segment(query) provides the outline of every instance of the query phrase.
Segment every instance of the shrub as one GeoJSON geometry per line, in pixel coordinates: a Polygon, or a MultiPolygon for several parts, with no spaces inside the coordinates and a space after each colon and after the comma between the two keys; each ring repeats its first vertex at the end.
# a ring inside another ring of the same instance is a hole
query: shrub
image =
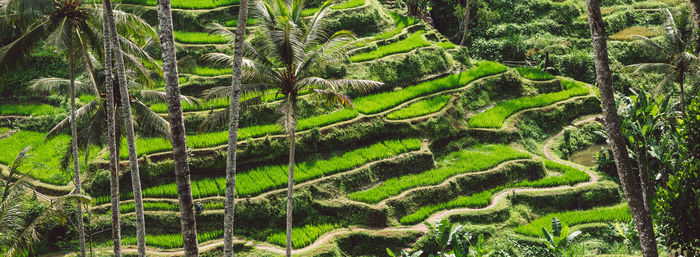
{"type": "MultiPolygon", "coordinates": [[[[338,224],[321,224],[317,225],[307,225],[303,227],[299,228],[292,228],[292,248],[302,248],[307,246],[311,244],[318,238],[322,235],[342,226],[338,224]]],[[[266,241],[270,243],[284,247],[286,247],[286,235],[285,231],[281,231],[270,235],[267,237],[266,241]]]]}
{"type": "Polygon", "coordinates": [[[453,153],[443,158],[442,162],[444,163],[441,167],[418,174],[407,175],[389,179],[377,186],[364,191],[360,191],[354,192],[348,195],[348,199],[370,203],[377,203],[392,196],[397,195],[405,190],[417,187],[433,185],[438,184],[450,177],[459,174],[479,171],[491,168],[501,163],[509,160],[530,158],[528,154],[520,152],[504,145],[481,145],[468,150],[453,153]]]}
{"type": "Polygon", "coordinates": [[[540,70],[541,69],[532,68],[518,67],[520,68],[516,68],[516,69],[521,76],[527,79],[538,81],[543,81],[550,80],[554,78],[554,76],[547,72],[540,70]]]}
{"type": "Polygon", "coordinates": [[[369,66],[369,70],[371,78],[380,81],[391,84],[406,84],[413,83],[426,75],[444,72],[448,70],[450,66],[449,58],[444,50],[438,48],[431,47],[418,49],[412,54],[397,58],[389,58],[385,60],[374,62],[369,66]]]}
{"type": "Polygon", "coordinates": [[[351,62],[360,62],[377,59],[386,56],[393,54],[408,52],[416,48],[428,46],[431,44],[422,35],[426,33],[422,29],[421,31],[417,31],[407,38],[403,40],[390,44],[381,46],[373,51],[360,53],[350,57],[351,62]]]}
{"type": "Polygon", "coordinates": [[[358,111],[365,114],[372,114],[380,112],[396,106],[405,101],[418,97],[445,90],[461,87],[479,78],[490,75],[501,73],[507,70],[506,66],[493,62],[480,62],[475,68],[456,74],[425,82],[396,91],[385,92],[357,98],[354,102],[358,111]]]}
{"type": "Polygon", "coordinates": [[[580,224],[598,222],[612,221],[629,222],[631,219],[631,215],[629,211],[629,207],[625,204],[620,204],[612,207],[604,207],[581,211],[570,211],[555,213],[551,213],[532,221],[528,224],[517,227],[513,230],[517,233],[524,235],[536,237],[542,234],[542,227],[548,227],[553,217],[557,217],[562,221],[562,225],[566,227],[580,224]]]}
{"type": "Polygon", "coordinates": [[[579,96],[589,94],[589,89],[580,82],[562,80],[562,84],[566,87],[567,90],[558,92],[544,94],[532,97],[524,97],[510,100],[500,103],[492,108],[476,115],[470,118],[468,123],[470,127],[481,128],[501,128],[506,118],[519,111],[525,109],[546,106],[575,96],[579,96]]]}
{"type": "Polygon", "coordinates": [[[387,118],[393,120],[397,120],[410,118],[422,116],[428,114],[434,113],[439,111],[446,106],[448,102],[451,97],[450,95],[441,95],[417,102],[410,105],[402,109],[392,112],[387,115],[387,118]]]}
{"type": "Polygon", "coordinates": [[[219,35],[200,32],[192,32],[178,31],[174,31],[174,38],[176,42],[184,43],[189,44],[224,44],[230,42],[226,37],[219,35]]]}

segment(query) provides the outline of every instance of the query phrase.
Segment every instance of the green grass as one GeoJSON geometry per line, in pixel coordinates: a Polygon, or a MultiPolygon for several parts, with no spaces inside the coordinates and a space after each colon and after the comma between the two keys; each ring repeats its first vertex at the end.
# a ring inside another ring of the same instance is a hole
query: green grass
{"type": "Polygon", "coordinates": [[[391,120],[397,120],[418,117],[429,114],[434,113],[439,111],[446,106],[451,96],[449,95],[441,95],[417,102],[410,105],[405,108],[392,112],[387,115],[387,118],[391,120]]]}
{"type": "Polygon", "coordinates": [[[562,223],[563,227],[568,227],[586,223],[603,222],[610,222],[614,221],[627,222],[631,220],[631,215],[629,211],[629,207],[624,203],[610,207],[604,207],[581,211],[568,211],[548,214],[544,216],[534,220],[527,224],[516,227],[514,230],[517,233],[528,236],[538,237],[542,236],[542,228],[550,229],[552,218],[557,217],[562,223]]]}
{"type": "Polygon", "coordinates": [[[386,56],[394,54],[408,52],[416,48],[423,47],[432,45],[422,36],[426,31],[421,30],[415,32],[407,38],[403,40],[393,43],[386,45],[380,46],[375,50],[367,52],[359,53],[350,57],[351,62],[361,62],[365,61],[374,60],[386,56]]]}
{"type": "MultiPolygon", "coordinates": [[[[303,227],[299,228],[292,228],[292,248],[296,249],[305,247],[311,244],[322,235],[333,230],[342,226],[338,224],[322,224],[318,225],[307,225],[303,227]]],[[[268,242],[279,246],[286,247],[286,235],[285,231],[282,231],[269,235],[266,240],[268,242]]]]}
{"type": "Polygon", "coordinates": [[[412,188],[439,184],[449,177],[460,174],[469,173],[485,170],[496,166],[501,163],[509,160],[530,158],[528,154],[516,150],[505,145],[480,145],[468,150],[451,153],[441,161],[446,164],[441,167],[429,170],[422,173],[402,176],[389,179],[377,186],[367,190],[354,192],[348,195],[348,198],[353,200],[370,203],[377,203],[383,200],[399,194],[404,191],[412,188]]]}
{"type": "MultiPolygon", "coordinates": [[[[228,27],[236,27],[238,24],[238,20],[236,19],[232,20],[231,20],[224,22],[224,25],[228,27]]],[[[255,18],[248,18],[246,24],[252,26],[256,25],[260,23],[260,20],[255,18]]]]}
{"type": "MultiPolygon", "coordinates": [[[[333,10],[340,10],[352,8],[361,6],[365,4],[365,0],[348,0],[348,1],[338,4],[335,5],[330,8],[333,10]]],[[[301,16],[306,17],[314,15],[321,8],[319,7],[315,8],[308,8],[303,10],[302,9],[301,16]]]]}
{"type": "Polygon", "coordinates": [[[436,42],[435,45],[441,48],[446,49],[453,49],[457,46],[453,43],[448,41],[446,42],[436,42]]]}
{"type": "MultiPolygon", "coordinates": [[[[355,118],[359,113],[353,109],[344,109],[327,114],[299,120],[297,126],[297,130],[301,131],[317,127],[320,127],[355,118]]],[[[228,142],[228,131],[221,131],[217,132],[212,132],[193,135],[187,135],[187,146],[190,148],[205,148],[223,145],[228,142]]],[[[137,138],[136,143],[137,152],[139,157],[149,154],[173,150],[169,139],[163,138],[137,138]]],[[[239,140],[260,137],[268,135],[281,134],[283,131],[281,126],[277,124],[262,125],[239,128],[238,133],[239,140]]],[[[128,159],[128,151],[120,151],[120,158],[124,160],[128,159]]],[[[121,146],[126,150],[126,139],[122,139],[121,146]]]]}
{"type": "MultiPolygon", "coordinates": [[[[154,247],[162,249],[170,249],[179,248],[183,247],[183,239],[181,234],[163,234],[159,235],[147,234],[145,239],[147,246],[154,247]]],[[[221,238],[223,237],[223,230],[217,230],[209,232],[199,233],[197,235],[198,242],[201,243],[221,238]]],[[[137,240],[135,236],[122,236],[122,245],[137,245],[137,240]]],[[[112,245],[112,240],[107,242],[103,242],[103,245],[112,245]]]]}
{"type": "MultiPolygon", "coordinates": [[[[369,162],[391,157],[403,153],[420,149],[421,143],[419,139],[405,139],[401,140],[389,140],[334,156],[326,160],[314,160],[295,163],[294,182],[302,182],[355,168],[369,162]]],[[[282,188],[287,185],[288,164],[276,165],[260,166],[237,174],[236,190],[238,195],[256,195],[277,188],[282,188]]],[[[192,181],[192,194],[196,198],[225,195],[225,176],[216,178],[208,178],[192,181]]],[[[177,197],[177,190],[175,182],[143,189],[143,197],[177,197]]],[[[94,198],[93,203],[102,204],[109,201],[108,196],[94,198]]],[[[131,192],[126,192],[119,197],[125,199],[131,198],[131,192]]]]}
{"type": "MultiPolygon", "coordinates": [[[[391,30],[386,31],[378,35],[371,38],[372,41],[388,39],[393,37],[398,34],[402,32],[404,28],[418,23],[419,19],[413,17],[405,16],[398,14],[394,12],[389,12],[390,16],[394,19],[395,23],[395,28],[391,30]]],[[[354,45],[358,47],[363,47],[367,45],[371,41],[366,41],[360,42],[354,45]]]]}
{"type": "Polygon", "coordinates": [[[507,67],[498,63],[486,61],[478,63],[474,68],[460,73],[451,75],[441,78],[425,82],[396,91],[385,92],[357,98],[354,102],[357,110],[365,114],[372,114],[387,110],[411,99],[441,91],[451,89],[462,87],[479,78],[500,73],[506,71],[507,67]]]}
{"type": "Polygon", "coordinates": [[[174,37],[175,41],[182,43],[191,44],[223,44],[228,43],[228,39],[223,36],[214,34],[210,34],[201,32],[192,32],[178,31],[174,31],[174,37]]]}
{"type": "Polygon", "coordinates": [[[38,105],[34,104],[2,104],[0,107],[0,115],[10,115],[29,116],[52,115],[57,114],[62,112],[59,108],[46,104],[42,104],[38,105]]]}
{"type": "Polygon", "coordinates": [[[199,66],[194,69],[193,73],[194,75],[203,76],[214,76],[227,75],[231,75],[232,73],[232,69],[230,68],[221,68],[203,67],[199,66]]]}
{"type": "Polygon", "coordinates": [[[502,102],[490,109],[489,109],[470,118],[468,123],[470,127],[481,128],[498,128],[502,127],[504,121],[510,116],[520,110],[545,106],[577,96],[585,95],[589,93],[589,89],[580,82],[562,80],[562,85],[566,86],[566,90],[558,92],[549,93],[530,97],[523,97],[502,102]]]}
{"type": "Polygon", "coordinates": [[[436,212],[448,209],[463,208],[479,208],[484,207],[491,203],[492,198],[495,193],[512,188],[538,188],[551,187],[563,185],[573,185],[582,182],[588,181],[590,178],[588,174],[584,172],[574,168],[553,162],[549,160],[545,160],[545,165],[548,169],[561,172],[560,174],[548,176],[538,180],[532,181],[527,180],[510,184],[498,186],[494,188],[467,196],[461,196],[451,201],[422,207],[415,212],[405,216],[400,219],[401,224],[407,225],[417,223],[423,221],[436,212]]]}
{"type": "MultiPolygon", "coordinates": [[[[202,101],[198,104],[194,103],[190,103],[183,101],[182,106],[183,112],[204,111],[202,110],[218,109],[223,108],[229,106],[230,102],[229,98],[216,98],[202,101]]],[[[149,106],[153,111],[159,113],[167,113],[167,104],[163,103],[159,103],[149,106]]]]}
{"type": "MultiPolygon", "coordinates": [[[[238,4],[240,0],[172,0],[171,3],[172,8],[187,9],[207,9],[238,4]]],[[[148,6],[156,6],[158,0],[116,0],[115,3],[119,2],[127,4],[143,5],[148,6]]],[[[91,3],[97,0],[86,0],[85,3],[91,3]]]]}
{"type": "Polygon", "coordinates": [[[10,131],[12,129],[5,127],[0,127],[0,135],[4,134],[10,131]]]}
{"type": "Polygon", "coordinates": [[[553,75],[549,73],[536,68],[523,67],[519,67],[515,69],[521,76],[527,79],[531,80],[540,81],[544,81],[553,79],[554,77],[553,75]]]}
{"type": "MultiPolygon", "coordinates": [[[[0,145],[2,145],[2,151],[0,151],[0,164],[9,165],[13,163],[17,155],[27,146],[32,146],[32,150],[29,153],[29,157],[24,164],[18,168],[18,171],[38,180],[46,183],[58,185],[64,185],[68,183],[72,177],[72,167],[66,171],[61,171],[61,159],[70,141],[70,136],[61,134],[44,143],[46,133],[20,130],[11,136],[0,140],[0,145]]],[[[99,147],[91,147],[89,159],[93,159],[99,151],[99,147]]],[[[85,168],[84,157],[84,153],[80,152],[81,170],[85,168]]]]}

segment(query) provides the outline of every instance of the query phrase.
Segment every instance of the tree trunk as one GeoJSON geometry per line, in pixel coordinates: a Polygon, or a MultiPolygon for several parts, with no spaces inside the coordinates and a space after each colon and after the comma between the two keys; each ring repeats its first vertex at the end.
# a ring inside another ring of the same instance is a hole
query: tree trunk
{"type": "Polygon", "coordinates": [[[683,117],[685,117],[685,102],[684,91],[685,71],[680,69],[679,74],[678,82],[680,86],[680,98],[681,112],[683,117]]]}
{"type": "MultiPolygon", "coordinates": [[[[119,197],[119,179],[118,170],[119,172],[118,161],[117,144],[115,126],[116,121],[115,114],[114,91],[112,77],[112,58],[111,47],[109,42],[110,36],[108,23],[103,21],[104,47],[104,51],[105,55],[104,59],[105,81],[106,96],[107,106],[106,110],[107,118],[107,127],[110,167],[110,193],[111,203],[112,225],[112,233],[114,252],[114,257],[121,257],[121,235],[119,197]]],[[[105,5],[103,5],[103,20],[107,20],[106,16],[105,5]]]]}
{"type": "MultiPolygon", "coordinates": [[[[70,86],[70,96],[71,110],[70,114],[72,146],[72,156],[74,164],[74,182],[75,188],[74,193],[78,195],[81,194],[81,187],[78,148],[77,138],[78,136],[77,131],[76,116],[75,93],[75,62],[72,49],[72,43],[70,39],[68,39],[68,51],[70,86]]],[[[77,203],[77,221],[79,236],[79,241],[81,256],[86,257],[85,235],[82,210],[82,203],[77,203]]]]}
{"type": "Polygon", "coordinates": [[[174,42],[173,27],[171,4],[170,0],[158,0],[159,35],[162,48],[163,67],[165,87],[167,96],[168,113],[170,121],[171,137],[171,141],[173,148],[173,157],[180,211],[180,220],[183,239],[183,243],[185,256],[198,256],[198,247],[196,222],[194,214],[193,201],[191,187],[184,123],[182,114],[181,97],[178,79],[177,60],[174,42]]]}
{"type": "Polygon", "coordinates": [[[700,0],[690,0],[691,10],[693,15],[694,25],[696,31],[695,44],[695,48],[698,55],[700,58],[700,0]]]}
{"type": "Polygon", "coordinates": [[[466,4],[465,7],[466,9],[464,18],[463,23],[464,28],[463,35],[462,40],[461,38],[460,46],[464,46],[466,39],[469,26],[470,12],[470,0],[466,0],[466,4]]]}
{"type": "Polygon", "coordinates": [[[111,5],[110,0],[103,0],[106,22],[108,22],[111,45],[115,59],[117,68],[117,77],[121,99],[121,107],[123,111],[129,156],[131,179],[134,198],[137,239],[138,257],[146,256],[145,233],[145,222],[139,168],[135,143],[135,136],[130,105],[130,97],[127,85],[126,73],[124,63],[124,58],[122,54],[111,5]]]}
{"type": "Polygon", "coordinates": [[[605,30],[600,9],[600,0],[586,0],[589,24],[594,52],[594,60],[604,120],[605,129],[608,135],[621,185],[629,205],[630,211],[638,228],[641,248],[644,257],[656,257],[658,255],[650,213],[644,207],[639,180],[634,174],[632,168],[630,159],[627,151],[625,139],[622,132],[617,112],[613,93],[611,72],[609,66],[609,62],[605,30]]]}
{"type": "MultiPolygon", "coordinates": [[[[294,167],[295,159],[295,126],[288,129],[288,137],[290,145],[289,158],[288,186],[287,212],[286,227],[286,256],[291,257],[292,243],[293,206],[294,167]]],[[[290,106],[287,111],[291,111],[296,109],[296,99],[291,99],[287,102],[290,106]]],[[[288,122],[295,125],[297,122],[288,122]]],[[[292,119],[295,119],[294,115],[292,115],[292,119]]]]}
{"type": "Polygon", "coordinates": [[[640,181],[642,196],[644,207],[648,213],[651,209],[649,199],[651,190],[649,183],[650,182],[647,171],[642,161],[642,155],[641,151],[646,151],[646,149],[640,149],[639,143],[639,139],[635,139],[635,152],[637,156],[636,163],[637,161],[637,169],[640,181]]]}
{"type": "Polygon", "coordinates": [[[248,0],[241,0],[239,4],[239,9],[238,22],[234,47],[234,53],[232,85],[232,95],[230,101],[230,107],[227,156],[226,179],[226,194],[224,224],[224,257],[233,257],[233,239],[234,231],[235,209],[236,164],[236,155],[238,139],[239,113],[240,97],[242,81],[242,63],[243,49],[242,45],[245,39],[245,35],[248,12],[248,0]]]}

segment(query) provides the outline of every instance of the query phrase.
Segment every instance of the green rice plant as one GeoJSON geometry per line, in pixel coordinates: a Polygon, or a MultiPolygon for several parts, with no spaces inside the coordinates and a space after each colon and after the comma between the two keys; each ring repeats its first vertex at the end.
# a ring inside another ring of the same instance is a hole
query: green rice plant
{"type": "Polygon", "coordinates": [[[663,31],[662,27],[658,26],[649,27],[637,26],[633,26],[625,29],[614,34],[609,37],[610,40],[623,41],[635,40],[639,38],[635,36],[643,36],[648,38],[652,38],[657,36],[662,35],[663,31]]]}
{"type": "MultiPolygon", "coordinates": [[[[301,228],[297,227],[292,229],[292,248],[296,249],[305,247],[311,244],[322,235],[335,229],[343,227],[339,224],[320,224],[318,225],[307,225],[301,228]]],[[[268,242],[279,246],[286,247],[286,235],[285,231],[282,231],[269,235],[266,240],[268,242]]]]}
{"type": "Polygon", "coordinates": [[[0,107],[0,115],[9,115],[30,116],[52,115],[57,114],[62,112],[62,109],[46,104],[42,104],[38,105],[34,104],[2,104],[0,107]]]}
{"type": "MultiPolygon", "coordinates": [[[[358,115],[357,111],[350,109],[345,109],[322,115],[299,120],[297,127],[298,131],[309,129],[315,127],[319,127],[351,119],[358,115]]],[[[228,131],[219,131],[192,135],[187,135],[187,146],[191,148],[207,148],[226,144],[228,141],[228,131]]],[[[165,138],[137,138],[136,143],[137,152],[139,157],[148,154],[169,151],[173,149],[169,140],[165,138]]],[[[280,134],[283,130],[279,124],[269,124],[239,128],[238,133],[239,140],[260,137],[267,135],[280,134]]],[[[128,159],[128,151],[120,151],[120,158],[124,160],[128,159]]],[[[126,139],[122,139],[121,146],[126,148],[126,139]]]]}
{"type": "MultiPolygon", "coordinates": [[[[61,170],[61,160],[70,141],[70,136],[61,134],[45,142],[46,133],[20,130],[11,136],[0,140],[0,145],[2,145],[2,151],[0,151],[0,163],[7,165],[11,164],[18,153],[28,146],[33,146],[29,153],[29,158],[26,163],[18,168],[19,172],[26,174],[33,178],[46,183],[58,185],[64,185],[70,182],[72,171],[72,166],[66,171],[61,170]]],[[[91,147],[88,159],[92,159],[96,156],[100,149],[97,147],[91,147]]],[[[80,150],[81,159],[81,167],[85,167],[84,158],[84,152],[80,150]]]]}
{"type": "Polygon", "coordinates": [[[405,88],[401,90],[385,92],[366,96],[355,99],[354,103],[358,111],[365,114],[372,114],[387,110],[411,99],[441,91],[451,89],[462,87],[479,78],[504,72],[508,69],[502,64],[486,61],[477,64],[474,68],[460,73],[429,81],[405,88]]]}
{"type": "MultiPolygon", "coordinates": [[[[390,16],[394,19],[395,23],[395,28],[391,30],[386,31],[379,35],[371,37],[372,41],[388,39],[393,37],[398,34],[402,32],[404,28],[418,23],[419,19],[409,16],[404,16],[394,12],[389,12],[390,16]]],[[[365,41],[359,42],[354,45],[357,47],[363,47],[367,45],[370,41],[365,41]]]]}
{"type": "Polygon", "coordinates": [[[0,127],[0,135],[2,135],[9,132],[12,129],[5,127],[0,127]]]}
{"type": "MultiPolygon", "coordinates": [[[[182,104],[182,108],[184,112],[188,112],[208,110],[215,109],[224,108],[229,106],[230,102],[228,98],[215,98],[204,101],[200,101],[199,104],[195,103],[190,103],[183,101],[182,104]]],[[[160,113],[167,113],[167,104],[163,103],[159,103],[153,104],[149,107],[155,112],[160,113]]]]}
{"type": "MultiPolygon", "coordinates": [[[[246,24],[252,26],[256,25],[260,23],[260,20],[256,18],[248,18],[246,24]]],[[[230,27],[236,27],[238,24],[238,20],[236,19],[232,20],[226,21],[224,23],[225,26],[230,27]]]]}
{"type": "MultiPolygon", "coordinates": [[[[145,210],[162,211],[179,211],[179,206],[177,203],[163,202],[156,202],[144,201],[143,206],[145,210]]],[[[128,203],[120,204],[120,213],[129,213],[134,211],[135,207],[133,202],[128,203]]]]}
{"type": "Polygon", "coordinates": [[[200,32],[192,32],[178,31],[174,31],[174,38],[176,42],[184,43],[189,44],[223,44],[228,43],[228,39],[223,36],[215,34],[211,34],[200,32]]]}
{"type": "MultiPolygon", "coordinates": [[[[172,0],[171,3],[172,8],[185,9],[210,9],[218,7],[234,5],[239,3],[239,0],[172,0]]],[[[118,0],[114,3],[120,3],[130,4],[150,6],[156,6],[158,0],[118,0]]],[[[86,0],[82,2],[89,3],[101,3],[101,1],[93,0],[86,0]]]]}
{"type": "MultiPolygon", "coordinates": [[[[402,140],[389,140],[334,156],[326,160],[312,160],[295,164],[294,180],[298,183],[358,167],[369,162],[420,149],[421,143],[419,139],[404,139],[402,140]]],[[[255,195],[278,188],[283,188],[287,183],[287,165],[268,165],[257,167],[247,171],[238,173],[237,178],[236,190],[239,195],[255,195]]],[[[200,198],[225,195],[225,177],[192,180],[192,193],[194,198],[200,198]]],[[[147,188],[143,190],[144,197],[177,197],[177,190],[175,182],[147,188]]],[[[130,197],[127,193],[124,197],[130,197]]]]}
{"type": "Polygon", "coordinates": [[[391,120],[397,120],[410,118],[417,117],[437,112],[446,106],[451,96],[449,95],[442,95],[427,99],[414,103],[410,105],[405,108],[392,112],[387,115],[387,118],[391,120]]]}
{"type": "Polygon", "coordinates": [[[531,80],[540,81],[544,81],[553,79],[554,77],[553,75],[549,73],[536,68],[524,67],[520,67],[516,68],[516,70],[521,76],[527,79],[531,80]]]}
{"type": "Polygon", "coordinates": [[[403,40],[390,44],[381,46],[376,49],[372,51],[359,53],[350,57],[351,62],[361,62],[365,61],[374,60],[386,56],[394,54],[408,52],[416,48],[423,47],[432,45],[423,36],[425,33],[425,31],[421,30],[415,32],[407,38],[403,40]]]}
{"type": "Polygon", "coordinates": [[[552,218],[556,217],[561,220],[563,227],[568,227],[586,223],[603,222],[629,222],[631,219],[629,208],[624,202],[615,206],[609,207],[602,207],[581,211],[568,211],[548,214],[532,221],[528,224],[519,226],[514,229],[515,232],[526,236],[539,237],[542,233],[542,228],[547,228],[550,226],[552,218]]]}
{"type": "Polygon", "coordinates": [[[513,114],[521,110],[526,109],[546,106],[561,101],[577,96],[585,95],[589,94],[589,89],[580,82],[562,80],[562,85],[566,86],[566,90],[558,92],[549,93],[530,97],[523,97],[510,100],[500,103],[492,108],[485,111],[474,116],[469,119],[468,123],[470,127],[479,128],[498,128],[502,127],[504,121],[513,114]]]}
{"type": "Polygon", "coordinates": [[[436,42],[435,45],[441,48],[446,49],[453,49],[457,46],[453,43],[448,41],[444,42],[436,42]]]}
{"type": "Polygon", "coordinates": [[[448,202],[435,204],[422,207],[415,212],[402,217],[400,221],[403,225],[415,224],[424,220],[434,213],[447,209],[464,208],[477,208],[484,207],[491,203],[492,198],[495,193],[512,188],[541,188],[558,186],[563,185],[573,185],[577,183],[588,181],[590,178],[588,174],[580,170],[545,159],[545,166],[549,169],[564,172],[560,175],[548,176],[538,180],[532,181],[527,180],[500,186],[484,191],[467,196],[462,196],[448,202]]]}
{"type": "Polygon", "coordinates": [[[96,96],[91,94],[81,94],[79,97],[79,102],[83,104],[84,105],[90,102],[95,100],[96,98],[96,96]]]}
{"type": "MultiPolygon", "coordinates": [[[[365,0],[348,0],[348,1],[338,4],[335,5],[330,8],[333,10],[340,10],[352,8],[361,6],[365,4],[365,0]]],[[[320,6],[316,8],[308,8],[301,11],[301,16],[306,17],[314,15],[314,14],[320,10],[320,6]]]]}
{"type": "Polygon", "coordinates": [[[501,163],[509,160],[530,158],[529,154],[518,151],[505,145],[480,145],[467,150],[451,153],[441,161],[445,164],[438,168],[432,169],[421,173],[392,178],[377,186],[363,191],[357,191],[348,195],[348,198],[353,200],[370,203],[377,203],[392,196],[397,195],[406,190],[413,188],[439,184],[449,177],[460,174],[469,173],[485,170],[496,166],[501,163]]]}
{"type": "Polygon", "coordinates": [[[194,69],[193,73],[194,75],[203,76],[214,76],[227,75],[231,75],[232,73],[232,69],[230,68],[221,68],[203,67],[199,66],[194,69]]]}
{"type": "MultiPolygon", "coordinates": [[[[146,245],[150,247],[154,247],[162,249],[170,249],[179,248],[183,247],[183,239],[181,234],[163,234],[159,235],[147,234],[145,240],[146,238],[146,245]]],[[[198,242],[201,243],[221,238],[223,237],[223,230],[216,230],[208,232],[199,232],[197,235],[198,242]]],[[[132,236],[122,236],[122,245],[136,245],[137,241],[136,237],[132,236]]],[[[103,242],[103,245],[113,244],[110,240],[107,242],[103,242]]]]}

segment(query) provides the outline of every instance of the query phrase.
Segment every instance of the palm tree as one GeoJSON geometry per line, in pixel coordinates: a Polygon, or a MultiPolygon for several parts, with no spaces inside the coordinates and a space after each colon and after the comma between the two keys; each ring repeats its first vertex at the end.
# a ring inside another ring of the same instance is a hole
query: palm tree
{"type": "Polygon", "coordinates": [[[644,63],[629,65],[623,68],[623,70],[635,73],[641,73],[654,72],[666,74],[664,78],[654,89],[654,93],[658,93],[662,91],[666,91],[672,88],[674,82],[680,84],[680,100],[681,112],[685,115],[685,82],[687,78],[700,78],[700,70],[696,68],[699,58],[688,51],[692,48],[691,40],[692,32],[687,10],[682,11],[678,20],[676,21],[669,10],[665,8],[664,12],[667,16],[665,36],[668,45],[664,46],[646,37],[638,36],[649,48],[662,55],[668,61],[663,63],[644,63]]]}
{"type": "MultiPolygon", "coordinates": [[[[246,72],[246,83],[242,84],[242,91],[261,91],[274,88],[275,93],[265,93],[240,103],[243,105],[248,105],[260,100],[266,94],[284,95],[279,109],[281,116],[279,121],[285,130],[290,144],[287,204],[287,245],[286,250],[287,256],[291,256],[292,204],[296,124],[297,99],[301,90],[307,90],[314,95],[333,104],[352,105],[352,100],[341,91],[356,90],[364,91],[381,86],[381,82],[348,79],[328,80],[314,75],[314,71],[326,63],[337,60],[345,55],[356,39],[350,31],[339,31],[329,36],[322,21],[331,8],[330,0],[325,3],[306,25],[301,13],[305,1],[287,1],[269,0],[256,2],[255,13],[261,21],[261,32],[260,43],[254,46],[239,40],[246,58],[242,62],[246,72]]],[[[219,53],[205,55],[205,58],[215,63],[230,65],[234,62],[234,57],[219,53]]],[[[231,96],[230,87],[214,88],[207,92],[207,96],[231,96]]],[[[233,38],[233,33],[216,24],[213,30],[218,33],[233,38]]],[[[224,115],[220,112],[211,116],[217,120],[224,115]]]]}
{"type": "Polygon", "coordinates": [[[696,53],[700,58],[700,0],[690,0],[691,10],[692,8],[693,19],[695,30],[695,49],[696,53]]]}
{"type": "Polygon", "coordinates": [[[175,46],[171,5],[170,0],[158,0],[159,34],[162,48],[163,66],[165,86],[167,97],[168,112],[171,126],[171,141],[173,149],[173,157],[180,211],[180,219],[184,250],[185,256],[199,256],[198,247],[196,221],[194,215],[193,200],[190,181],[190,175],[183,117],[182,112],[181,96],[178,79],[177,62],[176,51],[175,46]]]}
{"type": "Polygon", "coordinates": [[[40,227],[47,222],[59,218],[63,219],[66,215],[64,208],[64,204],[70,201],[77,201],[80,203],[85,203],[90,201],[86,197],[78,195],[70,195],[56,198],[52,200],[46,208],[36,215],[30,216],[25,206],[28,195],[32,189],[31,185],[26,178],[26,174],[18,174],[18,168],[26,163],[30,147],[27,147],[19,153],[10,167],[9,174],[7,177],[0,181],[0,218],[0,236],[0,254],[4,256],[29,256],[33,254],[32,249],[32,243],[38,241],[39,237],[40,227]]]}
{"type": "Polygon", "coordinates": [[[242,71],[243,43],[245,39],[245,35],[248,12],[248,0],[241,0],[239,4],[238,25],[237,24],[236,35],[234,45],[234,55],[232,71],[232,81],[229,114],[229,128],[226,170],[226,194],[224,224],[224,257],[233,257],[233,242],[235,209],[236,163],[236,155],[238,140],[238,134],[240,103],[240,98],[242,79],[242,71]]]}
{"type": "Polygon", "coordinates": [[[626,197],[631,213],[638,228],[641,248],[644,257],[656,257],[658,254],[650,212],[645,207],[639,179],[634,174],[626,145],[626,139],[622,132],[612,88],[612,77],[609,65],[605,27],[600,9],[600,0],[586,0],[589,24],[594,52],[594,61],[596,69],[598,87],[600,92],[601,105],[604,118],[604,125],[612,150],[621,186],[626,197]]]}

